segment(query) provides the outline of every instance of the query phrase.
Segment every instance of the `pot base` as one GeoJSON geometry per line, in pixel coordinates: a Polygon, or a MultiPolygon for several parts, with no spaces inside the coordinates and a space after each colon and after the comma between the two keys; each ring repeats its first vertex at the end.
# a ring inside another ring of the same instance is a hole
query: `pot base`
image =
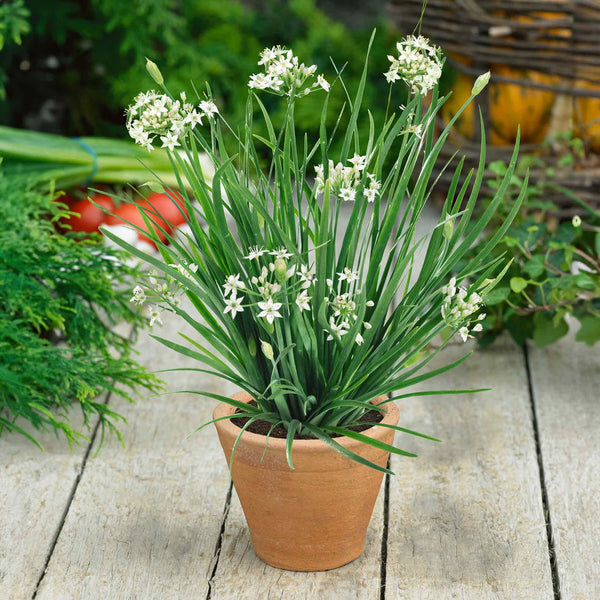
{"type": "Polygon", "coordinates": [[[275,568],[283,570],[298,572],[316,572],[332,570],[346,565],[351,563],[360,557],[364,551],[364,543],[357,554],[349,557],[347,552],[343,557],[332,557],[330,547],[327,551],[327,561],[321,552],[317,561],[300,563],[296,560],[289,561],[283,560],[281,556],[272,557],[259,553],[253,543],[256,555],[265,563],[275,568]]]}

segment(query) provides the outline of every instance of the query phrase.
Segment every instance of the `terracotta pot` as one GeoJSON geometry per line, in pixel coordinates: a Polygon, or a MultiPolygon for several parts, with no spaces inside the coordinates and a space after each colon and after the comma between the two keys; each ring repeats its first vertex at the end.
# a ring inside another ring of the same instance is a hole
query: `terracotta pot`
{"type": "MultiPolygon", "coordinates": [[[[319,571],[339,567],[357,558],[363,552],[366,532],[381,483],[383,473],[343,457],[319,440],[296,440],[293,444],[293,471],[287,464],[284,439],[270,438],[265,455],[265,436],[245,431],[241,438],[233,460],[232,479],[246,517],[255,551],[264,562],[279,568],[297,571],[319,571]]],[[[345,447],[379,465],[385,466],[390,453],[345,437],[335,439],[345,447]]],[[[233,445],[240,429],[228,419],[215,423],[226,458],[229,465],[233,445]]],[[[389,444],[393,443],[394,429],[375,426],[361,433],[389,444]]],[[[394,402],[383,405],[388,410],[382,422],[394,425],[398,422],[399,412],[394,402]]],[[[221,402],[214,411],[214,419],[232,414],[237,409],[221,402]]],[[[244,392],[232,397],[248,403],[252,398],[244,392]]],[[[384,400],[382,396],[372,402],[384,400]]]]}

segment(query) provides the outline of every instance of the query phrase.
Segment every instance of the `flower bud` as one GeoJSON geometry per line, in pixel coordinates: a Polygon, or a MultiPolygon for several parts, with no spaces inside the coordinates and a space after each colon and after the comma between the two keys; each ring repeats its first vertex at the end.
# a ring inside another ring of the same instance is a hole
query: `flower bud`
{"type": "Polygon", "coordinates": [[[487,85],[490,79],[490,73],[489,71],[479,76],[475,82],[472,89],[471,94],[473,96],[477,96],[487,85]]]}
{"type": "Polygon", "coordinates": [[[163,85],[164,82],[163,77],[157,65],[152,61],[146,57],[147,62],[146,65],[146,69],[154,81],[159,85],[163,85]]]}
{"type": "Polygon", "coordinates": [[[257,352],[257,347],[256,342],[254,338],[250,338],[248,342],[248,348],[249,352],[252,357],[255,357],[257,352]]]}
{"type": "Polygon", "coordinates": [[[272,361],[274,357],[273,349],[271,345],[267,342],[261,340],[261,350],[267,359],[272,361]]]}
{"type": "Polygon", "coordinates": [[[449,220],[444,223],[443,230],[443,235],[444,239],[449,240],[452,238],[454,227],[454,220],[449,220]]]}
{"type": "Polygon", "coordinates": [[[274,262],[274,271],[276,280],[280,283],[284,283],[288,278],[287,269],[287,265],[285,260],[281,258],[277,258],[274,262]]]}

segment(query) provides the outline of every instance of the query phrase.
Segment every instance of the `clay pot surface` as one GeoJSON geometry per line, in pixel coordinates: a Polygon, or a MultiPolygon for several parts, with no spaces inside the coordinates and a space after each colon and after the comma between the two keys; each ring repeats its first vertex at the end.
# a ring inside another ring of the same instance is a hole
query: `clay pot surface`
{"type": "MultiPolygon", "coordinates": [[[[363,552],[367,528],[381,484],[383,473],[345,458],[319,440],[294,440],[292,453],[293,471],[286,462],[285,439],[270,438],[265,452],[266,436],[244,431],[236,450],[233,461],[232,478],[247,521],[256,554],[266,563],[279,568],[297,571],[320,571],[339,567],[357,558],[363,552]]],[[[346,437],[334,439],[346,448],[381,466],[386,465],[390,453],[346,437]]],[[[215,423],[228,465],[231,459],[231,450],[241,429],[226,419],[215,423]]],[[[392,445],[394,437],[394,429],[376,425],[360,433],[392,445]]],[[[387,411],[382,422],[396,426],[400,412],[392,401],[383,406],[387,411]]],[[[221,402],[214,411],[214,419],[235,413],[236,408],[221,402]]],[[[232,397],[237,400],[250,403],[251,397],[242,391],[232,397]]],[[[378,397],[372,403],[384,401],[385,397],[378,397]]]]}

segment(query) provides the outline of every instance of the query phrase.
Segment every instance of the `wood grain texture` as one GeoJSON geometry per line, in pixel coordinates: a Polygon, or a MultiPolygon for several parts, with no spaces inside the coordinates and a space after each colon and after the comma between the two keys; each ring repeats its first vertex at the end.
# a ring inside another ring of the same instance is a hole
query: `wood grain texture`
{"type": "MultiPolygon", "coordinates": [[[[330,571],[307,573],[295,572],[277,569],[262,562],[254,552],[244,516],[237,495],[233,493],[232,502],[224,533],[220,558],[212,587],[211,600],[277,600],[304,600],[308,599],[329,600],[379,599],[381,539],[383,528],[384,491],[381,487],[367,535],[364,552],[358,559],[347,565],[330,571]]],[[[339,508],[343,511],[343,499],[339,508]]]]}
{"type": "Polygon", "coordinates": [[[574,341],[572,334],[549,347],[542,349],[530,346],[530,365],[548,500],[562,600],[588,600],[600,598],[600,353],[597,347],[592,348],[574,341]]]}
{"type": "MultiPolygon", "coordinates": [[[[471,389],[492,387],[493,391],[470,395],[412,398],[400,402],[400,425],[443,439],[441,444],[398,435],[395,443],[404,449],[416,451],[420,456],[416,460],[393,456],[392,468],[398,475],[391,480],[387,560],[386,599],[419,600],[548,600],[553,597],[539,475],[532,426],[526,371],[522,351],[508,341],[502,340],[487,351],[479,350],[462,365],[431,382],[425,389],[471,389]]],[[[450,347],[434,360],[440,366],[464,355],[469,348],[462,345],[450,347]]]]}
{"type": "MultiPolygon", "coordinates": [[[[214,431],[209,427],[186,440],[185,436],[196,427],[210,419],[214,402],[196,395],[171,394],[153,398],[141,398],[136,406],[117,402],[116,409],[128,417],[130,425],[123,430],[126,450],[115,440],[107,440],[97,457],[89,460],[37,596],[41,600],[93,599],[130,600],[204,598],[213,554],[220,530],[223,509],[229,484],[228,470],[214,431]]],[[[141,353],[140,361],[153,370],[177,367],[194,366],[194,362],[174,353],[142,334],[138,347],[141,353]]],[[[217,379],[191,372],[165,374],[170,390],[198,389],[228,394],[232,391],[217,379]]],[[[176,331],[185,329],[178,320],[167,314],[164,328],[157,333],[174,339],[176,331]]]]}
{"type": "MultiPolygon", "coordinates": [[[[57,438],[51,431],[40,434],[31,427],[22,426],[36,437],[44,447],[44,453],[22,436],[15,433],[3,433],[0,439],[0,597],[4,600],[23,600],[32,596],[42,572],[80,469],[88,443],[71,450],[64,438],[57,438]]],[[[73,423],[81,431],[83,419],[73,410],[73,423]]]]}

